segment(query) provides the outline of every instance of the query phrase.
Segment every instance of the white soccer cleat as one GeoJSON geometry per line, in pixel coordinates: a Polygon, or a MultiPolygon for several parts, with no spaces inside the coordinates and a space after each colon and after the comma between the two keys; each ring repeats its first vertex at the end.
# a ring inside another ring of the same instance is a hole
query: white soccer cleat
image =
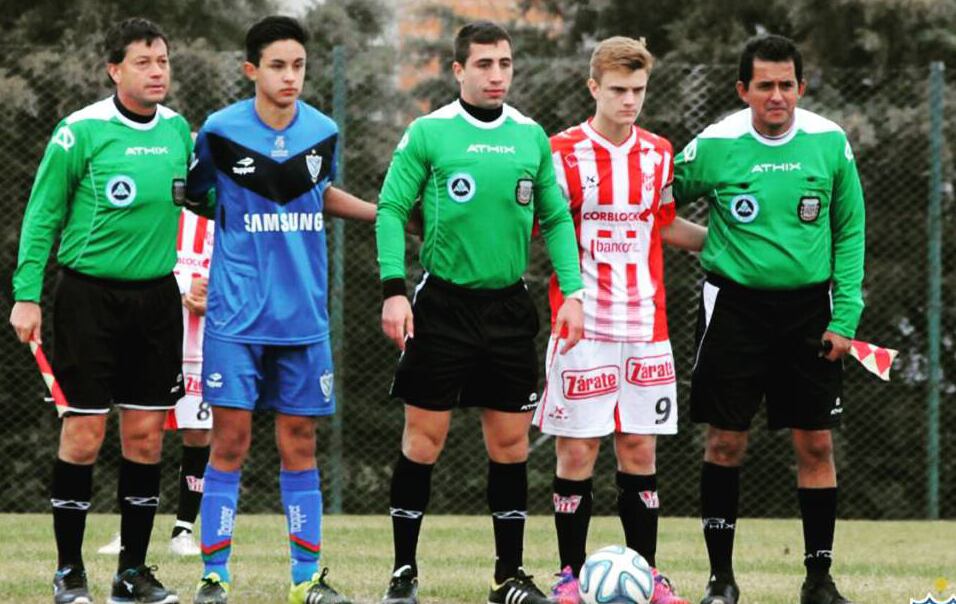
{"type": "Polygon", "coordinates": [[[121,542],[121,537],[119,531],[113,535],[112,540],[98,549],[97,553],[101,555],[118,555],[122,549],[121,542]]]}
{"type": "Polygon", "coordinates": [[[170,540],[169,548],[172,553],[179,556],[199,556],[201,552],[200,548],[196,543],[193,537],[193,533],[189,531],[182,531],[175,537],[170,540]]]}

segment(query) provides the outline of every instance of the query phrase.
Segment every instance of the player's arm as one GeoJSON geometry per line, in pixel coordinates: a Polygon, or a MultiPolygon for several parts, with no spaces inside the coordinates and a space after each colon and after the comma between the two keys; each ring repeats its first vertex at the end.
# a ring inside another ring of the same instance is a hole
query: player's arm
{"type": "Polygon", "coordinates": [[[695,138],[674,158],[674,177],[672,183],[672,195],[676,204],[682,206],[694,202],[708,192],[707,179],[704,168],[704,162],[697,159],[698,149],[700,142],[699,138],[695,138]]]}
{"type": "Polygon", "coordinates": [[[216,169],[210,146],[207,137],[206,126],[204,126],[197,135],[191,156],[187,180],[186,201],[184,205],[187,209],[199,215],[210,219],[214,218],[217,199],[215,193],[216,169]]]}
{"type": "Polygon", "coordinates": [[[81,130],[61,122],[48,145],[38,170],[22,224],[17,267],[13,275],[14,304],[10,318],[10,322],[20,341],[25,343],[33,339],[40,340],[42,315],[39,303],[42,289],[44,271],[54,242],[65,220],[69,201],[80,179],[86,164],[86,147],[81,130]]]}
{"type": "Polygon", "coordinates": [[[665,150],[665,157],[669,158],[663,169],[662,181],[666,183],[660,192],[656,218],[661,226],[660,231],[661,239],[664,243],[687,251],[700,252],[706,240],[707,231],[705,227],[676,216],[676,204],[673,191],[674,185],[673,180],[674,168],[673,151],[668,141],[665,150]]]}
{"type": "Polygon", "coordinates": [[[383,291],[382,329],[386,336],[404,351],[405,336],[414,337],[413,313],[405,290],[405,227],[415,202],[419,197],[428,173],[429,167],[420,120],[409,126],[396,148],[380,194],[375,220],[377,250],[383,291]]]}
{"type": "Polygon", "coordinates": [[[334,186],[326,187],[324,198],[324,212],[331,216],[347,219],[353,219],[368,222],[374,222],[376,218],[376,205],[365,201],[345,191],[334,186]]]}
{"type": "Polygon", "coordinates": [[[679,217],[675,217],[674,221],[660,229],[661,240],[665,243],[671,246],[688,251],[697,252],[701,251],[706,240],[707,232],[707,228],[685,219],[679,217]]]}
{"type": "Polygon", "coordinates": [[[833,361],[849,351],[850,341],[855,334],[863,309],[862,284],[864,273],[865,239],[865,211],[863,194],[855,160],[848,141],[837,162],[831,197],[830,223],[832,235],[833,257],[832,290],[832,318],[823,339],[833,341],[833,350],[826,356],[833,361]]]}
{"type": "Polygon", "coordinates": [[[542,129],[538,128],[538,143],[542,159],[534,183],[535,209],[548,252],[557,277],[560,289],[565,299],[555,318],[554,330],[556,334],[567,333],[566,341],[561,350],[562,354],[573,348],[583,335],[583,311],[582,306],[583,282],[581,278],[577,239],[567,200],[556,180],[554,165],[549,142],[542,129]]]}

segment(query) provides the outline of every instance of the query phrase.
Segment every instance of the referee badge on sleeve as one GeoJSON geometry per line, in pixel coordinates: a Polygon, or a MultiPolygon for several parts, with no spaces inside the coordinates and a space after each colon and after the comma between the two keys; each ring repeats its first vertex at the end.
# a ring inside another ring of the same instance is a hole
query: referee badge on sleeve
{"type": "Polygon", "coordinates": [[[524,206],[528,205],[533,199],[533,180],[526,178],[518,179],[515,189],[515,198],[517,203],[524,206]]]}
{"type": "Polygon", "coordinates": [[[186,202],[186,180],[182,178],[174,178],[172,181],[171,189],[173,204],[181,206],[186,202]]]}
{"type": "Polygon", "coordinates": [[[798,215],[801,221],[806,223],[813,222],[819,217],[821,206],[821,201],[819,197],[811,196],[805,196],[800,199],[798,207],[798,215]]]}

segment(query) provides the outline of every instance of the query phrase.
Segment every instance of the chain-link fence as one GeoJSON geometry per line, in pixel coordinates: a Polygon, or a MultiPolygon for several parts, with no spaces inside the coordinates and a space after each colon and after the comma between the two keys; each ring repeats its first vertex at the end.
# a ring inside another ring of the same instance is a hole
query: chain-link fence
{"type": "MultiPolygon", "coordinates": [[[[930,120],[928,67],[891,72],[809,71],[808,93],[801,105],[843,124],[854,146],[867,199],[867,273],[864,286],[867,306],[857,337],[901,350],[891,383],[881,382],[850,361],[846,367],[844,428],[836,434],[842,516],[874,518],[925,518],[934,482],[927,474],[932,430],[939,433],[937,497],[942,517],[956,517],[956,407],[952,403],[956,358],[953,335],[956,330],[956,266],[943,254],[942,402],[938,421],[927,420],[927,318],[932,309],[928,302],[927,201],[930,196],[930,120]]],[[[373,514],[386,513],[391,466],[396,458],[403,421],[402,406],[386,397],[398,353],[379,331],[380,294],[372,226],[331,222],[329,247],[339,414],[319,428],[323,485],[329,510],[373,514]]],[[[107,93],[78,57],[47,49],[20,49],[19,60],[0,71],[3,101],[0,105],[0,187],[5,220],[0,230],[0,312],[7,316],[21,219],[36,167],[53,126],[62,116],[107,93]]],[[[372,49],[366,55],[338,58],[339,76],[333,78],[333,57],[314,57],[306,99],[336,116],[344,131],[343,188],[374,202],[393,149],[406,123],[423,110],[409,94],[395,90],[380,68],[389,61],[387,49],[372,49]]],[[[9,333],[0,339],[0,402],[5,420],[0,428],[0,458],[8,460],[0,484],[0,511],[44,511],[59,425],[28,351],[9,333]]],[[[695,256],[670,250],[665,253],[668,314],[679,374],[680,435],[659,439],[658,468],[665,514],[696,515],[702,429],[689,423],[687,401],[700,272],[695,256]]],[[[725,66],[662,63],[653,74],[640,125],[669,138],[678,150],[707,125],[741,106],[734,91],[735,69],[725,66]]],[[[588,118],[594,105],[585,87],[586,59],[519,60],[510,102],[553,133],[588,118]]],[[[434,473],[431,512],[485,514],[485,459],[477,410],[456,412],[445,451],[434,473]]],[[[211,52],[200,43],[179,50],[174,59],[176,87],[168,103],[198,128],[207,113],[252,91],[240,76],[237,54],[211,52]]],[[[787,432],[768,433],[757,418],[743,475],[742,514],[764,516],[795,516],[795,463],[787,432]]],[[[271,416],[257,417],[252,450],[243,475],[242,508],[246,511],[278,511],[277,470],[271,416]]],[[[536,513],[548,513],[554,463],[553,442],[532,431],[530,509],[536,513]]],[[[96,470],[94,510],[113,511],[118,444],[114,417],[96,470]]],[[[613,455],[608,443],[601,453],[595,483],[597,513],[613,512],[613,455]]],[[[547,316],[546,285],[551,268],[538,242],[526,280],[543,316],[547,316]]],[[[163,507],[169,511],[174,504],[179,448],[175,435],[166,439],[163,507]]],[[[952,186],[943,187],[943,231],[952,229],[952,186]]],[[[943,182],[952,178],[953,142],[942,149],[943,182]]],[[[707,209],[702,202],[680,210],[689,219],[705,221],[707,209]]],[[[409,242],[410,283],[420,276],[413,242],[409,242]]],[[[44,301],[48,301],[56,273],[51,261],[44,301]]],[[[542,355],[547,333],[538,338],[542,355]]],[[[952,141],[953,121],[945,123],[952,141]]]]}

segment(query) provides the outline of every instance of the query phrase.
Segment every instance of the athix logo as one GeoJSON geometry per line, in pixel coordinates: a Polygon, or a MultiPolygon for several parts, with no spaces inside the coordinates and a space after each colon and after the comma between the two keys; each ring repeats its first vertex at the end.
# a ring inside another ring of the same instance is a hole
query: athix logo
{"type": "Polygon", "coordinates": [[[801,162],[783,162],[781,163],[767,163],[755,164],[750,172],[752,173],[789,172],[802,170],[801,162]]]}
{"type": "Polygon", "coordinates": [[[307,522],[307,515],[303,513],[300,505],[288,505],[289,525],[289,533],[296,534],[301,532],[305,523],[307,522]]]}
{"type": "Polygon", "coordinates": [[[576,512],[582,500],[582,496],[580,495],[562,496],[556,493],[553,496],[554,513],[568,514],[572,514],[576,512]]]}
{"type": "Polygon", "coordinates": [[[702,526],[704,529],[721,530],[735,530],[735,523],[730,523],[724,518],[702,518],[702,526]]]}
{"type": "Polygon", "coordinates": [[[169,153],[168,147],[164,146],[144,147],[140,146],[138,147],[128,147],[125,152],[125,155],[130,156],[157,155],[165,155],[169,153]]]}
{"type": "Polygon", "coordinates": [[[222,506],[220,509],[220,513],[219,526],[217,530],[217,536],[223,536],[230,537],[233,533],[235,512],[231,507],[222,506]]]}
{"type": "Polygon", "coordinates": [[[467,150],[467,153],[475,153],[482,154],[486,153],[507,154],[516,154],[515,146],[478,144],[470,144],[467,150]]]}
{"type": "Polygon", "coordinates": [[[585,399],[615,392],[618,390],[618,380],[619,366],[610,365],[584,370],[570,370],[562,372],[562,382],[564,386],[564,394],[567,399],[585,399]]]}
{"type": "Polygon", "coordinates": [[[246,157],[237,161],[235,166],[232,169],[233,173],[237,175],[244,175],[253,174],[255,171],[254,159],[250,157],[246,157]]]}
{"type": "Polygon", "coordinates": [[[663,354],[646,357],[632,357],[627,359],[625,378],[629,383],[640,386],[653,386],[674,383],[676,378],[672,354],[663,354]]]}

